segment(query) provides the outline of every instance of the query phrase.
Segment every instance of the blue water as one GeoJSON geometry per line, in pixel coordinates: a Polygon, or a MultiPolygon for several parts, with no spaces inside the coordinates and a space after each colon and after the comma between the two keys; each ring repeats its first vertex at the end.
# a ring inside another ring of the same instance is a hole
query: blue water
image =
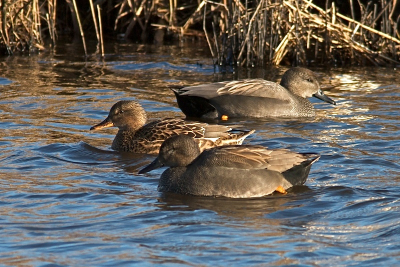
{"type": "Polygon", "coordinates": [[[104,119],[113,103],[122,99],[137,99],[148,112],[149,119],[168,117],[183,117],[168,86],[205,83],[225,79],[259,77],[277,80],[286,68],[240,72],[233,75],[216,75],[205,48],[187,46],[145,47],[120,43],[110,48],[104,60],[94,56],[86,60],[70,46],[59,47],[52,53],[44,53],[36,56],[7,58],[0,66],[0,176],[0,262],[5,266],[118,266],[162,264],[166,266],[378,266],[397,266],[400,259],[400,246],[398,239],[400,232],[400,136],[399,104],[400,100],[400,73],[396,69],[362,68],[322,70],[314,68],[327,95],[339,102],[336,107],[313,99],[317,112],[316,118],[303,120],[240,120],[227,122],[258,130],[245,142],[276,148],[286,148],[300,152],[318,152],[323,156],[314,164],[305,186],[295,188],[286,195],[277,194],[256,199],[236,199],[165,195],[157,192],[158,178],[163,169],[139,176],[137,171],[152,160],[152,156],[116,153],[110,147],[116,128],[90,133],[89,128],[104,119]]]}

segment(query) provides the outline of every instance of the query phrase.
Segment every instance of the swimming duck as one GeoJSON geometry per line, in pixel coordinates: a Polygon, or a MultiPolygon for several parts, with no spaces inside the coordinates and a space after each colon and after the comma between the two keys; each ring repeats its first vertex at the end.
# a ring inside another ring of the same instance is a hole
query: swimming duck
{"type": "Polygon", "coordinates": [[[205,150],[202,153],[193,138],[189,136],[179,135],[168,138],[162,145],[157,158],[138,173],[145,173],[162,166],[169,166],[161,175],[158,188],[159,192],[170,192],[202,196],[221,196],[233,198],[248,198],[265,196],[276,191],[283,193],[292,186],[304,184],[308,176],[312,164],[318,160],[320,156],[312,153],[306,154],[297,153],[284,149],[270,149],[257,145],[234,145],[217,147],[205,150]]]}
{"type": "Polygon", "coordinates": [[[179,107],[187,117],[228,119],[234,117],[311,117],[316,115],[312,104],[307,98],[312,96],[331,104],[336,105],[336,102],[324,94],[320,87],[315,74],[311,70],[300,67],[293,67],[286,71],[282,77],[280,84],[262,79],[249,79],[234,81],[229,81],[172,89],[175,94],[177,101],[179,107]]]}
{"type": "Polygon", "coordinates": [[[90,128],[90,130],[97,130],[108,127],[118,126],[119,130],[114,139],[112,145],[112,149],[119,151],[153,154],[157,154],[161,145],[168,137],[180,134],[182,134],[194,137],[201,151],[211,147],[229,144],[241,144],[246,137],[254,132],[254,130],[249,131],[245,130],[232,130],[230,127],[221,125],[212,125],[205,123],[189,121],[171,118],[153,121],[146,125],[147,118],[146,113],[142,106],[136,101],[119,101],[113,105],[107,118],[100,123],[90,128]]]}

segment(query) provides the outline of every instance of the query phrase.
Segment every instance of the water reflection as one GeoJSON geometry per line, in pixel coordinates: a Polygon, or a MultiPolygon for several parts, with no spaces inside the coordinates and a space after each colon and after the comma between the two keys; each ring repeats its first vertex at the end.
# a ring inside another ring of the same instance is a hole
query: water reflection
{"type": "Polygon", "coordinates": [[[309,189],[303,185],[302,187],[297,187],[291,190],[288,195],[284,195],[277,193],[271,196],[267,196],[262,198],[248,199],[233,199],[221,197],[202,197],[186,195],[180,195],[172,193],[163,193],[159,199],[160,204],[156,205],[162,209],[175,211],[186,210],[190,210],[195,211],[204,209],[214,211],[220,215],[233,217],[239,220],[244,220],[262,218],[267,214],[274,212],[278,210],[283,210],[289,208],[284,205],[291,201],[292,201],[293,196],[298,193],[302,193],[309,189]]]}

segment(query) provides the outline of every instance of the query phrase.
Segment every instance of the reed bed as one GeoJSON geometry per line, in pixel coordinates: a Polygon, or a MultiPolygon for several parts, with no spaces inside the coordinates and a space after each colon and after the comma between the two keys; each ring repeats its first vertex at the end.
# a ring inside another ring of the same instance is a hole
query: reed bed
{"type": "MultiPolygon", "coordinates": [[[[358,64],[363,65],[370,64],[381,66],[399,64],[400,47],[399,32],[399,17],[395,17],[395,9],[396,1],[383,1],[379,4],[373,4],[370,0],[365,6],[358,0],[357,5],[350,0],[352,18],[339,13],[334,2],[325,0],[325,7],[321,8],[311,1],[287,0],[277,0],[241,1],[235,0],[218,3],[204,0],[198,6],[203,8],[196,10],[192,17],[197,17],[202,11],[204,19],[204,27],[211,53],[218,65],[261,66],[268,64],[278,65],[284,62],[291,65],[328,64],[358,64]],[[211,31],[206,19],[209,12],[220,19],[211,22],[211,31]],[[355,20],[355,7],[359,10],[360,21],[355,20]]],[[[185,24],[181,31],[185,30],[189,25],[185,24]]],[[[190,17],[188,21],[195,21],[190,17]]]]}
{"type": "MultiPolygon", "coordinates": [[[[6,53],[10,55],[17,51],[29,51],[37,49],[44,49],[43,44],[41,24],[39,1],[37,0],[28,1],[20,0],[13,1],[1,0],[0,5],[1,10],[0,14],[1,20],[0,18],[1,44],[1,50],[6,51],[6,53]]],[[[48,1],[47,17],[43,19],[50,21],[55,21],[53,5],[52,7],[53,1],[48,1]]],[[[53,25],[49,25],[54,35],[55,33],[53,25]]]]}
{"type": "Polygon", "coordinates": [[[270,64],[310,65],[315,64],[332,65],[351,64],[385,66],[398,65],[400,53],[398,0],[359,1],[265,0],[223,0],[219,1],[199,0],[180,1],[176,0],[89,0],[85,1],[67,0],[0,0],[1,32],[0,48],[5,54],[44,49],[55,44],[61,29],[69,25],[77,40],[78,36],[86,53],[85,35],[96,36],[99,45],[96,53],[104,55],[104,32],[115,37],[145,42],[153,42],[162,43],[167,37],[179,39],[190,37],[205,40],[216,65],[223,66],[263,66],[270,64]]]}

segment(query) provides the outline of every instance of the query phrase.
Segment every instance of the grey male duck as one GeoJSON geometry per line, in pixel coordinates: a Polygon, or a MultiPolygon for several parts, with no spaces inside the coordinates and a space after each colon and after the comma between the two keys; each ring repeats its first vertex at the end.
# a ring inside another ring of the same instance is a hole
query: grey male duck
{"type": "Polygon", "coordinates": [[[320,87],[315,73],[308,69],[299,67],[293,67],[286,71],[282,77],[280,84],[262,79],[248,79],[236,81],[228,81],[173,89],[179,107],[187,117],[208,118],[215,118],[224,119],[234,117],[311,117],[315,116],[314,107],[307,98],[312,96],[331,104],[336,105],[336,102],[324,94],[320,87]]]}
{"type": "Polygon", "coordinates": [[[245,130],[232,130],[230,127],[221,125],[212,125],[205,123],[189,121],[171,118],[153,121],[146,125],[147,117],[146,112],[138,102],[134,101],[119,101],[113,105],[107,118],[100,123],[90,128],[91,131],[114,126],[120,128],[114,139],[112,145],[112,149],[119,151],[153,154],[157,154],[162,143],[169,137],[181,134],[187,135],[195,138],[196,142],[201,150],[212,147],[230,144],[241,144],[246,137],[254,132],[254,130],[249,131],[245,130]]]}
{"type": "Polygon", "coordinates": [[[233,198],[244,198],[261,197],[277,191],[283,193],[292,186],[304,184],[308,176],[312,164],[318,160],[320,156],[312,153],[306,154],[297,153],[284,149],[269,149],[265,147],[256,145],[226,146],[217,147],[206,150],[201,153],[194,139],[188,136],[178,135],[168,139],[162,144],[158,157],[150,164],[138,172],[145,173],[162,166],[169,166],[161,175],[158,188],[159,192],[170,192],[202,196],[221,196],[233,198]]]}

